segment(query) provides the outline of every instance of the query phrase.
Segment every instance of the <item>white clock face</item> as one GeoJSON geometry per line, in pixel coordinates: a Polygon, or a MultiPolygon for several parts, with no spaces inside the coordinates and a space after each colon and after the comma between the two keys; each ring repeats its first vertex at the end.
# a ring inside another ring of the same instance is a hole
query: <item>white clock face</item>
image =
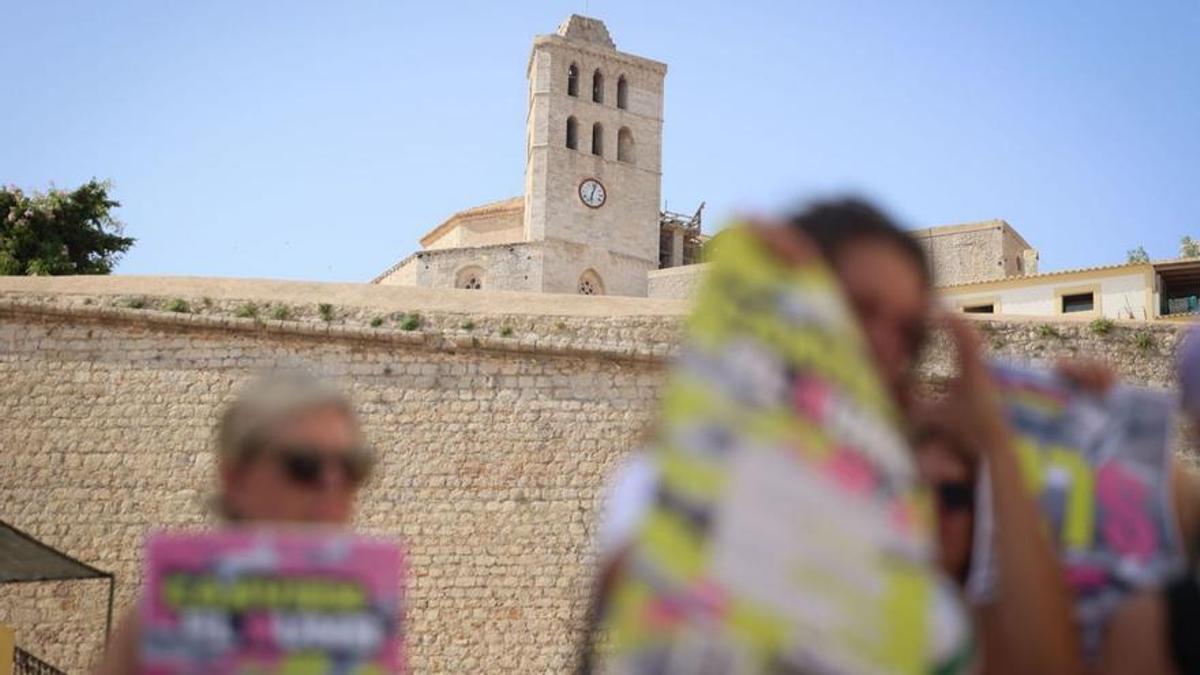
{"type": "Polygon", "coordinates": [[[599,208],[605,203],[606,197],[606,191],[604,187],[598,180],[589,178],[584,180],[579,187],[579,195],[582,202],[587,206],[591,208],[599,208]]]}

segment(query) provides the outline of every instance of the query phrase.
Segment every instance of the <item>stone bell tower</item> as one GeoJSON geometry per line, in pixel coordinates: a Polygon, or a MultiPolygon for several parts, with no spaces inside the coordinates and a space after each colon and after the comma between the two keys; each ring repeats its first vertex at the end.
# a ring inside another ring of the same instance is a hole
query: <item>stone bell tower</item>
{"type": "Polygon", "coordinates": [[[535,37],[528,67],[527,162],[526,166],[523,223],[526,242],[543,242],[542,292],[646,295],[646,273],[658,267],[663,93],[666,64],[618,51],[604,24],[598,20],[572,14],[554,34],[535,37]]]}

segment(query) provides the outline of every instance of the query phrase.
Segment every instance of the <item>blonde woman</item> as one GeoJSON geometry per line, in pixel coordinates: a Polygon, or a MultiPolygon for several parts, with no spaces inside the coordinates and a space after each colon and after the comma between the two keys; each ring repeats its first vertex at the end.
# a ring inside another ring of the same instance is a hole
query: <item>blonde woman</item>
{"type": "MultiPolygon", "coordinates": [[[[217,511],[225,521],[242,524],[303,524],[344,526],[350,522],[358,490],[368,477],[374,461],[373,454],[365,448],[358,418],[348,398],[336,389],[305,373],[275,374],[251,383],[225,410],[217,427],[217,511]]],[[[130,612],[115,633],[96,673],[115,674],[138,672],[138,628],[135,608],[130,612]]]]}

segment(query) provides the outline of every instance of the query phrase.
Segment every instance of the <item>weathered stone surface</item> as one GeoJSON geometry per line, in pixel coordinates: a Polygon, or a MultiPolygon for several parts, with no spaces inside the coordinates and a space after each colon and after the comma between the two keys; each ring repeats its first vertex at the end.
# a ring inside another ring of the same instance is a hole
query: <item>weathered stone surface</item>
{"type": "MultiPolygon", "coordinates": [[[[152,528],[200,526],[211,521],[207,504],[213,490],[212,428],[221,405],[258,369],[303,364],[344,384],[361,408],[369,437],[384,455],[378,474],[363,495],[359,526],[369,532],[402,538],[410,552],[408,648],[416,671],[563,672],[569,669],[589,583],[592,535],[601,481],[652,420],[666,359],[679,345],[683,307],[646,299],[581,299],[557,308],[550,297],[410,289],[227,282],[117,280],[94,280],[104,294],[84,295],[73,280],[0,281],[0,394],[6,421],[0,428],[0,518],[84,561],[117,574],[119,607],[128,607],[138,587],[141,539],[152,528]],[[289,307],[289,320],[237,318],[249,297],[266,317],[277,306],[289,307]],[[126,307],[132,298],[156,308],[180,296],[196,313],[182,314],[126,307]],[[304,297],[330,298],[336,302],[330,323],[304,297]],[[420,308],[419,326],[405,330],[401,308],[420,308]]],[[[1051,358],[1073,354],[1106,358],[1131,379],[1161,387],[1172,383],[1172,356],[1183,329],[1176,325],[1119,322],[1103,336],[1086,323],[981,320],[988,343],[1002,356],[1051,358]]],[[[15,624],[21,645],[72,672],[83,670],[100,648],[106,595],[102,581],[0,586],[0,622],[15,624]]],[[[951,361],[942,342],[935,342],[925,370],[935,384],[949,375],[951,361]]]]}
{"type": "MultiPolygon", "coordinates": [[[[661,356],[632,338],[664,331],[646,319],[605,321],[505,315],[477,317],[472,331],[461,329],[462,317],[427,316],[424,329],[329,327],[321,323],[261,325],[240,320],[78,306],[73,309],[19,306],[0,302],[0,394],[8,420],[0,429],[2,519],[93,565],[117,573],[119,607],[128,607],[139,583],[141,537],[153,528],[198,526],[209,521],[206,499],[212,494],[211,430],[221,406],[253,371],[278,364],[304,364],[339,381],[358,401],[370,440],[383,452],[378,475],[363,495],[359,526],[365,531],[403,539],[412,557],[408,607],[412,664],[418,672],[484,670],[495,672],[567,671],[588,585],[589,544],[598,490],[604,477],[651,418],[662,371],[661,356]],[[444,336],[473,336],[479,346],[461,347],[444,336]],[[515,328],[514,338],[500,337],[501,325],[515,328]]],[[[100,647],[105,591],[102,583],[0,586],[0,621],[17,625],[21,644],[71,672],[81,671],[100,647]]]]}

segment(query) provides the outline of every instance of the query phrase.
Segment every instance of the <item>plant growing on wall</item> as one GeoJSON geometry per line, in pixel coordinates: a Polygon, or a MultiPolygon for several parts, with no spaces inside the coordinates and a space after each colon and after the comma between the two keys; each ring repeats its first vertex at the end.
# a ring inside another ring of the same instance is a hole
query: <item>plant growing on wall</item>
{"type": "Polygon", "coordinates": [[[400,328],[406,331],[412,331],[418,329],[421,325],[422,321],[421,317],[418,313],[414,312],[413,313],[402,315],[399,322],[400,328]]]}
{"type": "Polygon", "coordinates": [[[1142,351],[1148,351],[1154,344],[1153,336],[1149,332],[1143,331],[1139,331],[1133,335],[1134,344],[1142,351]]]}
{"type": "Polygon", "coordinates": [[[500,332],[500,336],[505,337],[511,337],[513,334],[513,329],[509,326],[505,326],[501,327],[500,332]]]}
{"type": "Polygon", "coordinates": [[[471,320],[467,320],[461,324],[461,329],[467,331],[472,331],[476,327],[474,322],[471,320]]]}
{"type": "Polygon", "coordinates": [[[289,320],[291,317],[291,311],[289,307],[285,305],[277,305],[272,311],[271,315],[273,319],[283,321],[289,320]]]}
{"type": "Polygon", "coordinates": [[[182,313],[186,313],[190,312],[189,304],[181,298],[174,298],[165,304],[164,309],[169,312],[182,313]]]}
{"type": "Polygon", "coordinates": [[[135,239],[121,236],[123,225],[110,212],[121,204],[108,196],[109,183],[94,179],[69,192],[53,188],[45,192],[26,193],[14,186],[0,186],[0,275],[56,275],[109,274],[120,256],[135,244],[135,239]]]}
{"type": "Polygon", "coordinates": [[[1038,337],[1045,339],[1048,338],[1059,338],[1061,335],[1057,328],[1049,324],[1041,324],[1037,326],[1036,330],[1038,337]]]}
{"type": "Polygon", "coordinates": [[[1114,327],[1114,323],[1112,320],[1105,318],[1097,318],[1090,323],[1090,327],[1093,332],[1099,335],[1106,335],[1111,332],[1112,328],[1114,327]]]}
{"type": "Polygon", "coordinates": [[[383,317],[379,316],[374,316],[369,323],[371,327],[376,328],[380,327],[384,322],[383,317]]]}
{"type": "Polygon", "coordinates": [[[252,302],[246,302],[235,309],[235,316],[239,318],[246,318],[257,319],[259,312],[259,310],[256,304],[252,302]]]}
{"type": "Polygon", "coordinates": [[[146,299],[143,297],[135,297],[129,298],[126,302],[126,307],[133,309],[143,309],[146,305],[146,299]]]}
{"type": "Polygon", "coordinates": [[[318,306],[318,314],[321,319],[326,322],[331,322],[334,320],[335,312],[333,305],[329,303],[320,303],[318,306]]]}

